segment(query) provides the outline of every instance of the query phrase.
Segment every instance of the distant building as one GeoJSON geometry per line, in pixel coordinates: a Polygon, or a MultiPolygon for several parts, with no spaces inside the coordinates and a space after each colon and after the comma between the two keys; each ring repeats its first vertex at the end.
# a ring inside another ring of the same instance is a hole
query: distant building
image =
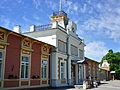
{"type": "Polygon", "coordinates": [[[83,79],[85,79],[83,75],[83,68],[84,64],[81,64],[83,60],[84,62],[84,45],[85,47],[84,40],[82,39],[80,39],[76,33],[77,27],[75,23],[69,20],[66,13],[63,11],[58,11],[60,12],[54,12],[52,17],[51,15],[51,24],[39,26],[32,25],[30,28],[30,32],[26,33],[23,34],[30,37],[31,37],[35,39],[49,44],[55,46],[55,48],[51,53],[51,75],[50,73],[51,81],[51,86],[57,87],[60,86],[68,86],[76,84],[82,83],[83,79]],[[80,61],[81,63],[79,63],[80,61]]]}
{"type": "Polygon", "coordinates": [[[87,62],[86,67],[86,79],[89,80],[97,80],[98,79],[99,65],[100,63],[96,61],[89,58],[85,57],[85,62],[87,62]]]}
{"type": "Polygon", "coordinates": [[[101,68],[106,70],[109,71],[110,71],[110,69],[109,65],[110,65],[107,60],[103,60],[103,62],[101,68]]]}
{"type": "Polygon", "coordinates": [[[102,81],[103,80],[108,80],[108,71],[104,69],[100,68],[99,69],[98,76],[98,80],[102,81]]]}
{"type": "Polygon", "coordinates": [[[103,62],[99,70],[99,76],[100,80],[110,80],[111,79],[110,68],[110,63],[109,65],[108,60],[103,60],[103,62]]]}

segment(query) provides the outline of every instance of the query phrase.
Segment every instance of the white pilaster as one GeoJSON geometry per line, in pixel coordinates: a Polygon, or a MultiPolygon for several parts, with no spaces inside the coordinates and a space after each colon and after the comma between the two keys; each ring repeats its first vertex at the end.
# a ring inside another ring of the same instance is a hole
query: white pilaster
{"type": "Polygon", "coordinates": [[[78,78],[79,80],[78,75],[79,75],[78,70],[78,64],[76,64],[75,67],[76,71],[75,69],[76,73],[75,71],[76,76],[75,74],[76,78],[76,84],[78,84],[78,78]]]}
{"type": "Polygon", "coordinates": [[[55,54],[58,54],[53,52],[52,54],[51,65],[51,79],[58,79],[58,62],[57,55],[55,54]]]}
{"type": "Polygon", "coordinates": [[[83,64],[84,70],[84,80],[86,80],[86,69],[85,64],[83,64]]]}

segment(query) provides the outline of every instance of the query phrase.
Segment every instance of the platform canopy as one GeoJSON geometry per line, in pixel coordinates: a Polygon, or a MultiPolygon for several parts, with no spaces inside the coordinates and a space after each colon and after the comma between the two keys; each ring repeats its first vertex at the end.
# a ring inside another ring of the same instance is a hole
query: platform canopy
{"type": "Polygon", "coordinates": [[[84,60],[71,60],[71,63],[83,64],[89,64],[84,60]]]}

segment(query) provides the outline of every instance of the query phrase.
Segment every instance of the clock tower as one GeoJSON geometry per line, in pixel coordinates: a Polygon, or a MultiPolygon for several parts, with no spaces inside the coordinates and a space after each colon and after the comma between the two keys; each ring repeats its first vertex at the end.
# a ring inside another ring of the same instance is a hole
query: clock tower
{"type": "Polygon", "coordinates": [[[59,25],[64,28],[66,29],[66,27],[68,24],[68,20],[69,20],[67,16],[67,15],[68,14],[63,11],[59,11],[57,12],[53,12],[53,16],[51,16],[51,23],[57,22],[58,24],[59,25]]]}

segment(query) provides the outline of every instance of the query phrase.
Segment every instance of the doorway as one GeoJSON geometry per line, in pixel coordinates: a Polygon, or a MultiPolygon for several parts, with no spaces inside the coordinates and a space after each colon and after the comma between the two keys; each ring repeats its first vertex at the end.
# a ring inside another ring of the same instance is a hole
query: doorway
{"type": "Polygon", "coordinates": [[[73,64],[71,66],[71,73],[72,83],[75,84],[76,84],[76,67],[75,66],[77,65],[73,64]]]}

